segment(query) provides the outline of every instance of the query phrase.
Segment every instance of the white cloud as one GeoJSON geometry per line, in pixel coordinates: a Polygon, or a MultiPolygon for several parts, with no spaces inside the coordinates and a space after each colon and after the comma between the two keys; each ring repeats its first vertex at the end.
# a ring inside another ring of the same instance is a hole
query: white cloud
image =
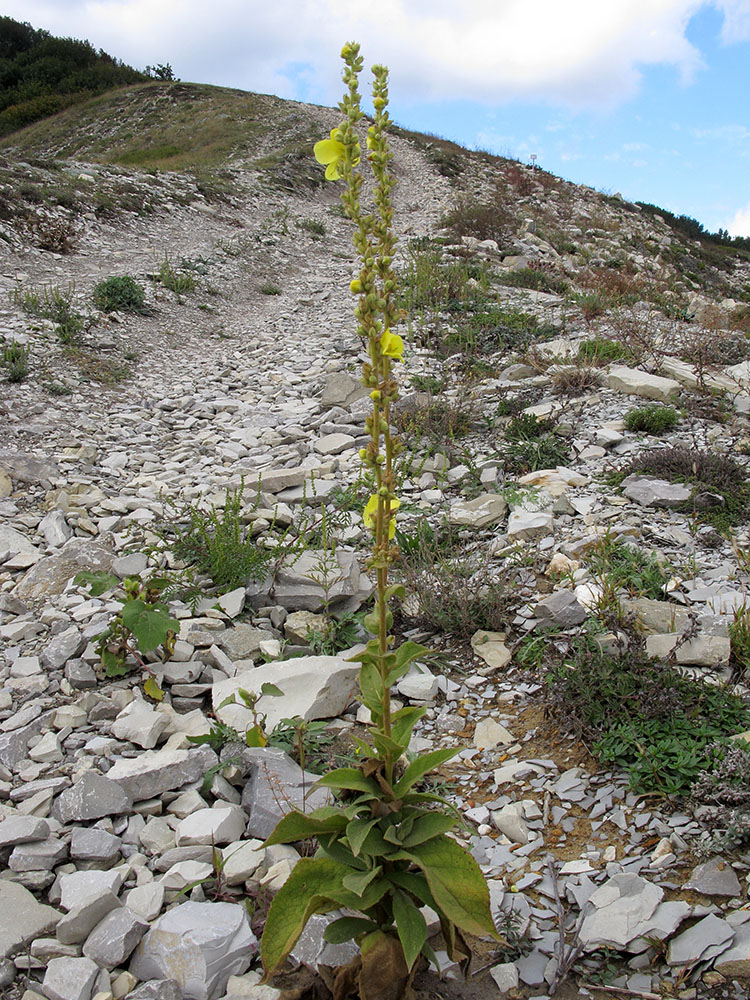
{"type": "Polygon", "coordinates": [[[734,42],[750,40],[750,0],[715,0],[716,4],[721,10],[724,16],[724,20],[721,34],[722,40],[726,45],[734,42]]]}
{"type": "MultiPolygon", "coordinates": [[[[5,13],[59,33],[84,38],[137,66],[169,60],[179,77],[289,95],[295,91],[288,73],[302,64],[310,75],[309,99],[325,103],[336,102],[340,89],[337,53],[346,39],[361,39],[365,57],[387,63],[392,68],[393,92],[400,95],[398,104],[429,100],[467,99],[496,104],[515,99],[543,100],[572,108],[617,106],[638,92],[642,66],[672,65],[687,82],[702,65],[701,55],[685,36],[688,21],[708,0],[538,0],[393,0],[383,0],[365,10],[347,0],[223,0],[81,0],[5,0],[5,13]]],[[[750,31],[750,0],[711,0],[723,11],[726,41],[750,31]]]]}
{"type": "Polygon", "coordinates": [[[738,209],[731,221],[726,224],[726,228],[731,236],[750,237],[750,201],[748,204],[742,208],[738,209]]]}

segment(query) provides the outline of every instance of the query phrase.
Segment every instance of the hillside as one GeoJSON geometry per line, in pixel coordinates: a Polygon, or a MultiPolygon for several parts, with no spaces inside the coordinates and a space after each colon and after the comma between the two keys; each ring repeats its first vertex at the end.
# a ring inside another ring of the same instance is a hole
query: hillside
{"type": "MultiPolygon", "coordinates": [[[[147,75],[124,64],[101,50],[97,52],[89,42],[52,36],[49,32],[7,17],[0,17],[0,135],[8,134],[34,121],[51,115],[75,103],[112,88],[146,79],[147,75]]],[[[167,68],[171,74],[171,67],[157,67],[163,71],[167,68]]]]}
{"type": "MultiPolygon", "coordinates": [[[[253,899],[253,932],[262,931],[264,907],[299,858],[294,848],[255,850],[281,800],[301,803],[305,779],[273,749],[241,745],[254,720],[241,695],[273,678],[286,697],[259,701],[278,749],[295,742],[280,720],[299,714],[332,721],[309,735],[307,765],[335,753],[356,764],[350,735],[366,735],[367,716],[352,699],[352,668],[341,655],[364,635],[355,617],[370,596],[359,454],[365,409],[349,282],[356,272],[350,226],[310,150],[340,119],[336,110],[203,85],[149,81],[102,94],[0,140],[0,336],[5,344],[0,419],[0,853],[8,868],[0,885],[4,996],[19,997],[63,962],[91,962],[87,1000],[128,967],[141,979],[160,979],[126,933],[92,936],[110,901],[135,941],[184,903],[253,899]],[[95,593],[72,579],[78,571],[111,570],[119,579],[167,574],[169,612],[180,624],[174,650],[126,653],[107,677],[95,642],[122,606],[122,588],[95,593]],[[37,931],[26,936],[6,914],[22,904],[37,931]],[[96,873],[96,903],[75,896],[96,873]],[[214,845],[227,863],[214,871],[214,845]]],[[[413,748],[462,747],[437,777],[468,825],[459,831],[487,877],[505,945],[478,942],[480,975],[474,984],[419,980],[420,997],[549,996],[559,968],[571,974],[554,995],[571,1000],[605,979],[637,996],[741,997],[749,982],[750,750],[739,734],[750,732],[750,534],[750,251],[692,233],[665,215],[518,163],[396,128],[393,137],[397,257],[406,352],[395,421],[403,444],[397,542],[408,596],[398,609],[395,629],[435,651],[397,686],[399,701],[428,707],[413,748]]],[[[217,958],[200,984],[213,997],[254,995],[254,946],[232,907],[226,926],[202,913],[217,958]]],[[[298,955],[314,965],[322,944],[313,934],[298,955]]],[[[127,982],[134,1000],[160,987],[127,982]]],[[[84,966],[65,965],[76,983],[84,966]]]]}

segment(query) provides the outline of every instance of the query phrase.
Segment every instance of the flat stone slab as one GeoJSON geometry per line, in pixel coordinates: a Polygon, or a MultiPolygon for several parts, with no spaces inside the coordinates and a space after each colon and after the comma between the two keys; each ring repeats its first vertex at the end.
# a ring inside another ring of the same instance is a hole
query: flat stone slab
{"type": "Polygon", "coordinates": [[[269,695],[260,697],[256,709],[267,717],[266,728],[269,732],[282,718],[299,716],[307,721],[335,717],[341,714],[356,695],[360,665],[335,656],[308,656],[273,662],[245,671],[231,678],[214,684],[212,694],[214,713],[219,721],[234,728],[242,734],[253,725],[253,714],[244,703],[239,693],[240,688],[258,694],[266,683],[272,683],[283,692],[283,697],[269,695]],[[228,698],[234,698],[234,702],[222,704],[228,698]]]}
{"type": "Polygon", "coordinates": [[[750,923],[745,923],[736,929],[735,935],[730,948],[723,952],[715,962],[714,969],[722,975],[730,979],[737,977],[750,978],[750,923]]]}
{"type": "Polygon", "coordinates": [[[133,802],[132,796],[116,782],[105,776],[89,770],[69,788],[62,792],[54,804],[53,813],[62,823],[77,822],[86,822],[108,816],[118,815],[130,812],[133,802]]]}
{"type": "Polygon", "coordinates": [[[473,652],[482,659],[486,664],[494,669],[502,669],[512,660],[512,653],[505,644],[506,634],[483,630],[479,630],[471,636],[471,644],[473,652]]]}
{"type": "Polygon", "coordinates": [[[693,890],[707,896],[718,896],[739,897],[742,893],[742,888],[739,880],[733,868],[721,857],[715,857],[704,863],[697,866],[692,872],[689,880],[685,883],[684,888],[693,890]]]}
{"type": "Polygon", "coordinates": [[[468,501],[458,501],[450,506],[448,518],[450,524],[470,526],[480,528],[496,523],[503,519],[507,510],[507,502],[500,494],[487,493],[468,501]]]}
{"type": "Polygon", "coordinates": [[[179,750],[166,748],[158,751],[151,750],[143,752],[134,758],[117,760],[107,773],[107,777],[118,784],[134,801],[159,797],[163,792],[176,789],[202,778],[207,770],[218,762],[216,755],[208,747],[201,747],[195,750],[179,750]]]}
{"type": "Polygon", "coordinates": [[[662,377],[624,366],[616,366],[611,368],[605,378],[605,384],[614,390],[654,400],[666,402],[678,393],[681,387],[679,382],[673,379],[662,377]]]}
{"type": "Polygon", "coordinates": [[[114,557],[114,553],[99,543],[76,537],[71,539],[55,554],[42,559],[28,571],[13,591],[14,596],[23,601],[42,599],[50,595],[62,593],[68,581],[82,571],[110,571],[114,557]]]}
{"type": "Polygon", "coordinates": [[[698,962],[717,957],[728,949],[734,936],[734,930],[731,925],[714,914],[710,914],[687,930],[670,941],[667,953],[667,961],[670,966],[693,966],[698,962]]]}
{"type": "Polygon", "coordinates": [[[32,893],[18,883],[2,880],[0,884],[0,958],[10,957],[25,949],[36,938],[41,937],[53,930],[62,917],[62,913],[52,907],[39,903],[32,893]]]}
{"type": "Polygon", "coordinates": [[[624,950],[629,942],[640,935],[639,927],[651,918],[663,898],[663,889],[634,874],[624,873],[614,876],[595,891],[588,902],[593,909],[584,919],[580,931],[580,940],[585,951],[591,951],[604,945],[624,950]]]}
{"type": "Polygon", "coordinates": [[[722,636],[698,636],[679,644],[680,634],[673,633],[665,635],[649,635],[646,639],[646,652],[648,656],[665,659],[675,652],[676,662],[681,665],[689,665],[709,667],[728,664],[731,650],[730,639],[722,636]]]}
{"type": "Polygon", "coordinates": [[[227,903],[200,903],[189,901],[167,912],[155,922],[137,947],[130,964],[130,971],[141,980],[172,979],[177,982],[185,1000],[210,1000],[221,995],[230,976],[242,974],[248,969],[257,950],[257,941],[250,927],[245,907],[227,903]]]}
{"type": "Polygon", "coordinates": [[[670,482],[656,477],[633,474],[627,477],[622,483],[623,493],[627,498],[644,506],[669,509],[677,509],[690,499],[692,491],[683,484],[670,482]]]}

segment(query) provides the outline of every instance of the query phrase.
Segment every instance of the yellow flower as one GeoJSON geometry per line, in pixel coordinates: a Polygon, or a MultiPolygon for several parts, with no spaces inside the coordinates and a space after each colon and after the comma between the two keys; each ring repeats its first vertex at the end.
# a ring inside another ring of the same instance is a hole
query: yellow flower
{"type": "MultiPolygon", "coordinates": [[[[363,518],[365,527],[374,531],[375,527],[375,516],[377,512],[379,499],[376,493],[370,497],[363,511],[363,518]]],[[[390,512],[392,516],[389,521],[388,532],[389,539],[393,539],[395,535],[396,527],[395,511],[400,507],[400,501],[396,498],[391,498],[390,503],[390,512]]]]}
{"type": "Polygon", "coordinates": [[[338,168],[345,154],[345,145],[333,137],[340,130],[333,128],[330,134],[330,138],[319,141],[314,146],[314,154],[317,161],[326,166],[325,176],[326,180],[339,180],[341,175],[338,168]]]}
{"type": "Polygon", "coordinates": [[[387,328],[382,335],[380,341],[380,347],[383,354],[384,355],[395,360],[401,360],[403,355],[403,347],[404,349],[403,339],[398,335],[393,333],[387,328]]]}

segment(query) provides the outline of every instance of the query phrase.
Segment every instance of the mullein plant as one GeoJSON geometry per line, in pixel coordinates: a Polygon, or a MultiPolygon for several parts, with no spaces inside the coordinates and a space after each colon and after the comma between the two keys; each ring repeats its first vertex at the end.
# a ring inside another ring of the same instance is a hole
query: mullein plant
{"type": "Polygon", "coordinates": [[[355,939],[361,951],[355,961],[335,971],[334,998],[356,995],[365,1000],[397,1000],[408,992],[420,955],[435,962],[421,906],[430,906],[438,915],[448,955],[468,965],[470,954],[463,933],[498,938],[491,916],[487,884],[474,858],[449,835],[458,818],[454,809],[438,796],[414,789],[425,775],[454,756],[457,749],[441,749],[419,755],[404,767],[403,761],[414,727],[426,710],[412,706],[392,711],[390,689],[427,650],[413,641],[395,645],[389,600],[403,596],[403,586],[389,583],[389,572],[399,552],[393,543],[398,506],[394,462],[399,443],[390,433],[390,408],[399,395],[393,367],[403,358],[403,339],[392,330],[400,317],[394,301],[395,290],[391,158],[387,137],[389,123],[387,68],[373,66],[374,123],[368,128],[365,155],[374,176],[374,212],[364,213],[360,200],[363,181],[358,126],[362,119],[358,82],[363,63],[356,43],[343,47],[345,95],[339,105],[344,120],[313,150],[329,181],[344,181],[343,206],[355,227],[354,242],[360,261],[359,275],[352,282],[358,333],[366,345],[368,360],[363,364],[362,381],[369,390],[373,408],[365,423],[370,442],[360,454],[373,491],[362,513],[374,540],[369,565],[377,580],[375,603],[364,624],[373,637],[356,660],[361,663],[359,679],[361,701],[370,711],[372,745],[357,740],[361,765],[332,770],[317,782],[338,794],[338,804],[284,816],[264,846],[315,838],[318,846],[314,857],[302,858],[275,897],[265,925],[261,950],[266,982],[280,968],[313,914],[341,910],[347,911],[329,924],[323,937],[333,944],[355,939]]]}

